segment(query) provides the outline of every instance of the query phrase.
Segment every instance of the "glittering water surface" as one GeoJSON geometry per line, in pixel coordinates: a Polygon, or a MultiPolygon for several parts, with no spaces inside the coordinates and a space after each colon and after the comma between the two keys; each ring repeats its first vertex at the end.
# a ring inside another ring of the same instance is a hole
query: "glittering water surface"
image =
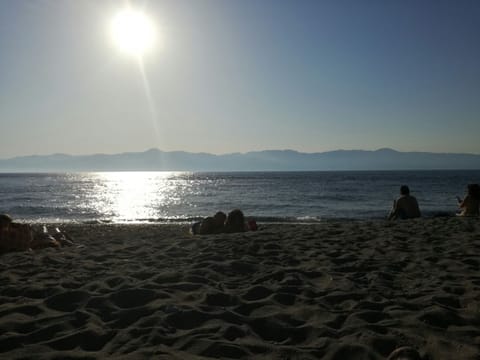
{"type": "Polygon", "coordinates": [[[401,184],[408,184],[416,197],[424,214],[429,215],[442,212],[453,214],[456,210],[455,196],[463,196],[467,183],[480,182],[480,171],[401,171],[395,172],[309,172],[199,173],[177,172],[123,172],[36,174],[0,174],[0,212],[10,213],[16,219],[44,222],[71,221],[105,221],[122,222],[173,221],[186,222],[212,214],[220,209],[227,212],[234,208],[240,208],[248,215],[264,221],[316,221],[326,218],[381,218],[387,214],[401,184]]]}

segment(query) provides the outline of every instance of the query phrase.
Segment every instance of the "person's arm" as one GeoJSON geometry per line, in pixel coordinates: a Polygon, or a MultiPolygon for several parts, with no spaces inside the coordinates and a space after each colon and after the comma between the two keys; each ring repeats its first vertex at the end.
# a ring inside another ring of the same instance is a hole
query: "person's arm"
{"type": "Polygon", "coordinates": [[[468,195],[462,200],[461,198],[457,197],[458,203],[459,208],[464,208],[466,207],[466,203],[468,200],[468,195]]]}
{"type": "Polygon", "coordinates": [[[421,217],[421,213],[418,202],[415,198],[415,203],[417,215],[419,217],[421,217]]]}
{"type": "Polygon", "coordinates": [[[387,218],[388,220],[392,220],[392,219],[396,218],[397,214],[397,201],[395,200],[393,200],[393,204],[392,209],[388,217],[387,218]]]}

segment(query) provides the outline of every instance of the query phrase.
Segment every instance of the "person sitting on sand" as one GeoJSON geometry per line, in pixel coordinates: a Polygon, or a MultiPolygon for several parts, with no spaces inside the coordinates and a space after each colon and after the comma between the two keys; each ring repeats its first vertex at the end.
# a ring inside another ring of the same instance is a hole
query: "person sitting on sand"
{"type": "Polygon", "coordinates": [[[421,214],[418,203],[415,197],[411,196],[410,193],[409,187],[403,184],[400,188],[400,193],[401,195],[398,199],[394,200],[393,207],[388,217],[389,220],[394,219],[408,219],[417,218],[421,216],[421,214]]]}
{"type": "Polygon", "coordinates": [[[30,225],[26,224],[15,223],[9,215],[5,214],[0,214],[0,253],[3,253],[13,251],[24,251],[30,249],[39,249],[49,247],[59,247],[62,245],[69,245],[73,244],[70,237],[56,228],[56,232],[53,236],[47,233],[47,230],[45,225],[42,232],[36,232],[30,225]]]}
{"type": "Polygon", "coordinates": [[[457,196],[458,205],[461,210],[461,212],[457,215],[462,216],[479,216],[480,198],[480,188],[479,184],[469,184],[467,187],[467,194],[463,200],[457,196]]]}

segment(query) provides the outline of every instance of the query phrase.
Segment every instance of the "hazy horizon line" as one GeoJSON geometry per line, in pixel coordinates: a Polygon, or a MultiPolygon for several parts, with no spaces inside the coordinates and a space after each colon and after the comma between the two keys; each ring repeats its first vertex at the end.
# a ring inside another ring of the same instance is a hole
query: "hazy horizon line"
{"type": "Polygon", "coordinates": [[[154,150],[165,153],[178,153],[203,154],[217,156],[225,156],[238,154],[243,155],[250,153],[268,152],[272,152],[276,151],[281,152],[294,152],[302,154],[319,154],[344,151],[347,152],[361,151],[365,152],[392,151],[400,153],[423,153],[436,154],[473,155],[480,155],[480,153],[437,151],[431,151],[415,150],[407,151],[386,147],[383,147],[375,149],[361,149],[357,148],[349,149],[342,148],[322,151],[303,151],[290,148],[278,149],[270,149],[241,151],[221,153],[217,153],[202,151],[172,150],[164,150],[157,148],[148,148],[144,150],[107,153],[101,152],[76,154],[60,152],[41,154],[18,155],[5,158],[0,158],[0,160],[10,160],[29,157],[40,157],[57,156],[59,155],[76,157],[87,156],[95,156],[104,155],[108,156],[117,155],[143,153],[154,150]]]}

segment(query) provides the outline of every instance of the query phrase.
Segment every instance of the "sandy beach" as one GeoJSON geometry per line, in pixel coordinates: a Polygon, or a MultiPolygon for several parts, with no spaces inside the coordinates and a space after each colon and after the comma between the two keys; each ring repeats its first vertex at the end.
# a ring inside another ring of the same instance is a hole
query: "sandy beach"
{"type": "Polygon", "coordinates": [[[101,359],[105,358],[142,359],[195,359],[216,358],[249,359],[383,359],[398,346],[409,345],[419,350],[424,359],[479,359],[480,337],[480,221],[476,219],[454,218],[435,218],[394,222],[380,221],[327,221],[317,224],[261,224],[258,232],[201,236],[189,235],[187,225],[62,225],[76,241],[73,247],[7,254],[0,256],[0,359],[101,359]]]}

